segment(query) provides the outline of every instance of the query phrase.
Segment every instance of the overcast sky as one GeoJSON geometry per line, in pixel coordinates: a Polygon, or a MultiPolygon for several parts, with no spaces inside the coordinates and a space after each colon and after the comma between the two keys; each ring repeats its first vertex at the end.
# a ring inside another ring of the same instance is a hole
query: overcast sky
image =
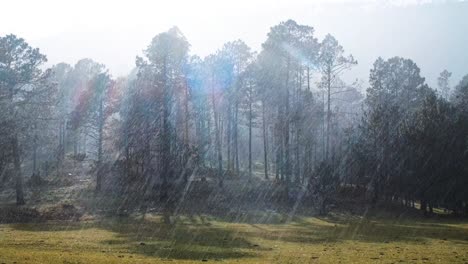
{"type": "Polygon", "coordinates": [[[191,53],[205,56],[215,51],[225,42],[242,38],[249,46],[258,51],[270,27],[284,20],[293,19],[299,23],[314,26],[319,40],[328,32],[338,39],[348,53],[352,53],[360,64],[346,76],[367,80],[372,63],[379,56],[386,58],[400,56],[413,59],[420,67],[429,84],[435,86],[438,74],[445,69],[453,72],[452,85],[468,72],[468,1],[418,0],[328,0],[235,0],[230,1],[216,0],[172,0],[168,1],[128,0],[99,1],[95,0],[28,0],[9,0],[1,2],[0,35],[12,33],[24,38],[34,47],[39,47],[48,58],[50,65],[62,62],[73,64],[81,58],[91,58],[106,65],[114,76],[125,75],[134,67],[135,56],[140,55],[155,35],[175,25],[181,29],[191,44],[191,53]]]}

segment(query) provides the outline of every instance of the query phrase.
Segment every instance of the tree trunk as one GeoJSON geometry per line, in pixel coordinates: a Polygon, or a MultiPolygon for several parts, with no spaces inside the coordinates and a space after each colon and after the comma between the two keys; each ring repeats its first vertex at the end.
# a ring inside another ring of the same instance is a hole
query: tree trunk
{"type": "Polygon", "coordinates": [[[103,150],[103,133],[104,119],[103,104],[103,100],[101,97],[99,103],[98,124],[98,152],[97,156],[96,185],[96,192],[100,192],[102,188],[102,168],[103,164],[102,160],[103,150]]]}
{"type": "Polygon", "coordinates": [[[83,152],[86,156],[87,152],[87,129],[85,128],[83,132],[84,136],[83,134],[83,152]]]}
{"type": "Polygon", "coordinates": [[[373,184],[374,190],[373,194],[372,201],[371,201],[374,206],[377,202],[379,198],[380,194],[380,182],[378,178],[374,178],[374,182],[373,184]]]}
{"type": "Polygon", "coordinates": [[[189,87],[186,79],[185,83],[185,87],[184,92],[185,90],[184,103],[184,150],[182,154],[182,160],[183,158],[182,164],[184,164],[183,171],[183,179],[186,184],[187,184],[189,175],[188,176],[189,171],[188,162],[190,157],[189,130],[189,120],[190,116],[189,111],[189,90],[188,92],[189,87]]]}
{"type": "Polygon", "coordinates": [[[129,138],[128,132],[126,132],[125,139],[125,167],[127,179],[130,179],[131,175],[131,163],[130,156],[129,141],[128,136],[129,138]]]}
{"type": "Polygon", "coordinates": [[[216,108],[215,91],[213,83],[212,85],[212,99],[213,109],[215,128],[215,140],[217,152],[218,166],[218,172],[219,186],[223,188],[222,158],[221,142],[219,130],[219,121],[218,112],[216,108]]]}
{"type": "Polygon", "coordinates": [[[330,141],[330,131],[331,111],[331,104],[330,106],[331,100],[331,72],[330,68],[327,72],[327,122],[326,141],[326,153],[325,157],[327,161],[329,157],[330,141]]]}
{"type": "Polygon", "coordinates": [[[11,139],[12,148],[12,152],[14,164],[15,176],[16,201],[17,206],[18,205],[24,205],[25,203],[23,189],[23,182],[21,170],[21,165],[17,134],[14,134],[12,140],[11,139]]]}
{"type": "Polygon", "coordinates": [[[252,87],[250,87],[249,104],[249,156],[249,179],[252,178],[252,117],[252,95],[252,87]]]}
{"type": "MultiPolygon", "coordinates": [[[[296,135],[295,154],[296,161],[295,168],[295,179],[296,183],[299,183],[300,181],[300,165],[301,167],[300,160],[300,147],[299,149],[300,143],[300,130],[298,127],[296,130],[296,135]]],[[[296,124],[296,128],[297,127],[300,125],[296,124]]]]}
{"type": "Polygon", "coordinates": [[[263,102],[262,105],[262,116],[263,134],[264,160],[264,173],[265,179],[268,179],[269,178],[268,173],[268,150],[267,139],[268,141],[266,127],[265,106],[265,102],[263,102]]]}
{"type": "Polygon", "coordinates": [[[33,174],[34,176],[37,172],[37,158],[38,138],[36,125],[34,125],[34,130],[33,147],[33,174]]]}
{"type": "Polygon", "coordinates": [[[322,216],[327,214],[327,207],[328,203],[327,205],[328,201],[327,198],[323,198],[323,199],[320,206],[319,214],[322,215],[322,216]]]}
{"type": "Polygon", "coordinates": [[[425,216],[427,212],[427,204],[426,200],[422,199],[421,198],[420,205],[421,206],[420,209],[423,213],[425,216]]]}
{"type": "Polygon", "coordinates": [[[162,167],[162,184],[160,196],[160,200],[164,202],[168,200],[168,182],[169,178],[172,178],[171,171],[172,161],[171,144],[172,142],[170,133],[170,101],[171,97],[168,85],[167,84],[167,57],[164,57],[163,62],[162,76],[163,80],[163,97],[162,121],[163,123],[161,140],[162,139],[161,157],[160,159],[162,167]]]}
{"type": "Polygon", "coordinates": [[[78,152],[78,148],[79,134],[78,129],[75,129],[73,132],[73,153],[75,157],[77,156],[78,152]]]}
{"type": "MultiPolygon", "coordinates": [[[[277,142],[275,149],[276,154],[275,167],[275,177],[278,182],[280,179],[280,162],[281,164],[280,155],[280,144],[281,143],[277,142]]],[[[278,141],[278,138],[276,136],[276,140],[278,141]]]]}
{"type": "Polygon", "coordinates": [[[228,103],[227,122],[227,164],[227,170],[230,171],[232,170],[231,153],[231,140],[232,134],[231,136],[232,124],[232,116],[231,111],[232,105],[231,107],[231,102],[228,103]]]}
{"type": "Polygon", "coordinates": [[[185,90],[184,88],[185,93],[184,102],[184,112],[185,116],[184,128],[184,143],[187,148],[189,144],[189,109],[188,104],[189,98],[188,85],[186,80],[185,86],[185,90]]]}
{"type": "Polygon", "coordinates": [[[40,184],[40,176],[39,172],[37,168],[37,154],[38,142],[37,127],[35,123],[33,127],[34,128],[33,147],[33,167],[31,179],[31,183],[34,185],[36,185],[40,184]]]}
{"type": "Polygon", "coordinates": [[[236,98],[235,114],[234,121],[234,148],[235,162],[235,166],[236,174],[239,175],[240,175],[239,159],[238,142],[238,112],[239,108],[238,103],[236,98]]]}
{"type": "Polygon", "coordinates": [[[284,135],[285,161],[284,159],[285,165],[285,176],[287,184],[288,186],[290,182],[290,160],[289,139],[289,129],[290,115],[289,94],[289,76],[290,60],[288,56],[287,66],[287,70],[286,68],[287,73],[286,76],[285,89],[286,93],[285,100],[285,117],[284,132],[283,130],[284,135]]]}
{"type": "Polygon", "coordinates": [[[21,170],[21,160],[19,146],[17,130],[17,126],[15,118],[14,95],[14,86],[11,86],[9,90],[9,115],[12,128],[12,133],[10,141],[11,145],[14,167],[15,182],[16,196],[16,205],[24,205],[25,203],[23,189],[23,182],[21,170]]]}
{"type": "Polygon", "coordinates": [[[64,121],[62,120],[59,124],[59,141],[57,153],[57,158],[56,162],[57,172],[58,175],[61,175],[64,158],[65,149],[64,148],[64,144],[65,138],[64,129],[65,131],[64,121]]]}

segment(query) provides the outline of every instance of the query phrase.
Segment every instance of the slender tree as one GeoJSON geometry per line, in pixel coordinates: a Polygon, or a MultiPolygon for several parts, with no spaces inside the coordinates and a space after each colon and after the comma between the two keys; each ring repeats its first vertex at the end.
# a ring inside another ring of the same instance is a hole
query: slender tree
{"type": "Polygon", "coordinates": [[[448,70],[445,70],[441,72],[437,80],[438,80],[438,87],[442,97],[448,100],[450,95],[450,85],[449,80],[452,74],[453,73],[446,71],[448,70]]]}
{"type": "Polygon", "coordinates": [[[2,116],[2,121],[8,128],[8,136],[9,142],[8,147],[11,151],[11,155],[14,168],[14,174],[16,194],[16,201],[17,205],[21,205],[25,204],[23,187],[23,179],[21,170],[22,156],[22,152],[20,142],[20,136],[25,119],[20,116],[23,107],[32,101],[40,89],[30,89],[38,86],[46,80],[49,73],[41,70],[42,65],[47,61],[46,57],[38,51],[40,49],[35,49],[28,45],[25,40],[14,35],[8,35],[0,38],[0,102],[4,107],[8,114],[2,116]]]}
{"type": "Polygon", "coordinates": [[[331,123],[332,112],[331,114],[332,89],[342,88],[342,86],[338,84],[339,76],[346,70],[357,64],[357,62],[352,55],[346,56],[344,54],[344,49],[332,35],[327,34],[320,44],[320,48],[318,60],[319,64],[319,69],[322,75],[320,85],[326,92],[326,105],[327,109],[326,114],[326,140],[325,159],[329,159],[330,145],[331,123]]]}

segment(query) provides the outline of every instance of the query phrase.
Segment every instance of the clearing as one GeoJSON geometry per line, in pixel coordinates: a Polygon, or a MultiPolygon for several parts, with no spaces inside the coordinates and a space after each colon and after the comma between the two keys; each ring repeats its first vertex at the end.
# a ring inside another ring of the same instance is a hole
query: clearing
{"type": "Polygon", "coordinates": [[[117,218],[103,218],[84,221],[53,221],[38,223],[16,224],[0,224],[0,263],[174,263],[191,263],[212,262],[235,263],[437,263],[468,263],[468,222],[452,219],[400,219],[384,220],[371,217],[367,218],[352,216],[330,216],[325,218],[311,217],[294,217],[290,223],[262,224],[228,222],[204,215],[180,216],[176,224],[172,226],[165,225],[158,216],[148,214],[144,219],[140,216],[117,218]]]}

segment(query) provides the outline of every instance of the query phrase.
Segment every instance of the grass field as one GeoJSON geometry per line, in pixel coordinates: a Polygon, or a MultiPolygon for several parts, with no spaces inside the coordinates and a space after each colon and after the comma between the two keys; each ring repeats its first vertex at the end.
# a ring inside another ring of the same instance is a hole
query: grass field
{"type": "Polygon", "coordinates": [[[289,224],[254,224],[225,222],[203,216],[181,217],[175,226],[168,226],[161,223],[158,217],[148,216],[144,218],[106,219],[75,222],[56,222],[21,224],[0,224],[0,263],[171,263],[191,263],[212,262],[237,263],[468,263],[468,223],[452,220],[370,220],[357,217],[344,219],[339,217],[319,218],[295,218],[289,224]]]}

